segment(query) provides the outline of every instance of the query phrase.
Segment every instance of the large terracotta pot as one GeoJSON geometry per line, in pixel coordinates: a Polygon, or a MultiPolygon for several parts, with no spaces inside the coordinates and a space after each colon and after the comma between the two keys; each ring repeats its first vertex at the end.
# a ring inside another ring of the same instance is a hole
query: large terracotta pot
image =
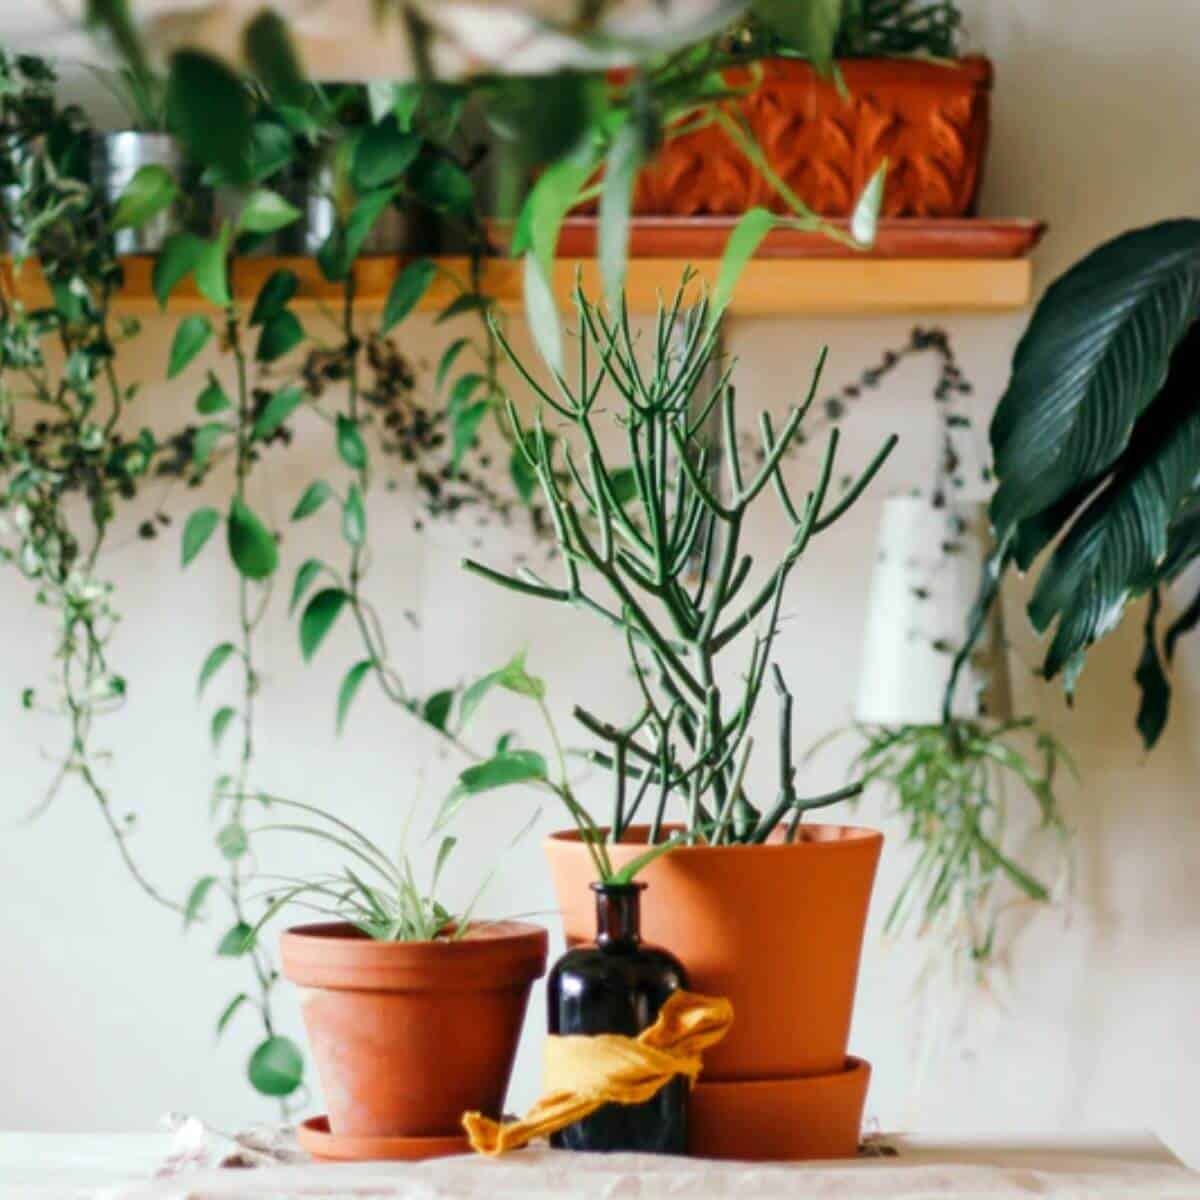
{"type": "MultiPolygon", "coordinates": [[[[653,862],[638,877],[648,885],[643,901],[642,930],[645,941],[665,947],[682,960],[694,990],[731,999],[735,1023],[724,1040],[705,1054],[704,1081],[742,1081],[832,1074],[844,1069],[865,922],[883,835],[862,827],[805,825],[795,843],[774,842],[753,846],[681,846],[653,862]]],[[[591,860],[576,831],[552,835],[545,844],[568,943],[586,942],[592,930],[591,860]]],[[[647,829],[633,826],[625,842],[608,848],[615,867],[628,862],[644,850],[647,829]]]]}
{"type": "Polygon", "coordinates": [[[302,1014],[328,1108],[329,1130],[337,1136],[422,1138],[460,1135],[463,1111],[479,1111],[494,1118],[500,1117],[532,982],[545,971],[548,939],[545,929],[521,922],[476,923],[461,939],[408,943],[372,941],[347,923],[302,925],[282,935],[282,973],[301,988],[302,1014]]]}
{"type": "MultiPolygon", "coordinates": [[[[904,59],[853,59],[839,61],[847,95],[800,60],[774,59],[761,63],[761,80],[746,97],[732,101],[753,132],[773,170],[813,209],[826,216],[848,216],[865,184],[886,156],[890,165],[881,213],[888,217],[959,217],[975,213],[989,131],[992,64],[980,56],[943,64],[904,59]]],[[[786,204],[718,126],[712,125],[669,141],[637,181],[633,206],[636,215],[711,216],[739,214],[758,204],[786,212],[786,204]]],[[[752,85],[755,77],[748,68],[726,71],[727,82],[740,88],[752,85]]]]}

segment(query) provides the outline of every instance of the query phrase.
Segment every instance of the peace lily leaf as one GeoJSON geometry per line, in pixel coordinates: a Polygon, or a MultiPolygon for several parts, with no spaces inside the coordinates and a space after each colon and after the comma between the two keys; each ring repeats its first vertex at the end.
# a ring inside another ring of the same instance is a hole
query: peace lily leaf
{"type": "Polygon", "coordinates": [[[427,290],[437,271],[436,264],[430,260],[422,258],[413,261],[406,265],[394,282],[389,292],[382,315],[381,332],[385,334],[406,317],[415,307],[427,290]]]}
{"type": "Polygon", "coordinates": [[[336,728],[338,735],[342,733],[349,710],[363,681],[374,666],[374,660],[368,659],[357,663],[349,669],[340,686],[337,699],[336,716],[336,728]]]}
{"type": "Polygon", "coordinates": [[[254,939],[254,930],[248,923],[240,922],[230,928],[221,939],[217,949],[217,954],[224,957],[237,957],[243,955],[252,947],[254,939]]]}
{"type": "Polygon", "coordinates": [[[366,515],[362,492],[357,484],[352,484],[349,489],[346,502],[343,507],[342,522],[343,537],[352,547],[361,547],[365,541],[367,528],[366,515]]]}
{"type": "Polygon", "coordinates": [[[324,480],[318,480],[309,485],[300,498],[292,512],[291,519],[295,521],[303,519],[315,513],[334,494],[332,489],[324,480]]]}
{"type": "Polygon", "coordinates": [[[293,223],[301,216],[300,210],[286,200],[278,192],[260,187],[250,195],[242,209],[238,219],[238,230],[262,234],[272,233],[293,223]]]}
{"type": "Polygon", "coordinates": [[[288,1096],[299,1087],[303,1078],[303,1058],[300,1051],[290,1039],[282,1036],[273,1036],[261,1043],[253,1053],[248,1063],[248,1077],[253,1087],[262,1094],[273,1097],[288,1096]]]}
{"type": "Polygon", "coordinates": [[[256,359],[261,362],[268,363],[275,361],[295,348],[304,339],[304,330],[299,320],[291,310],[284,309],[266,321],[262,328],[255,354],[256,359]]]}
{"type": "Polygon", "coordinates": [[[309,601],[301,617],[299,633],[302,653],[305,661],[310,661],[332,627],[347,601],[347,595],[341,588],[327,588],[316,593],[309,601]]]}
{"type": "Polygon", "coordinates": [[[775,224],[775,217],[766,208],[756,207],[748,210],[741,216],[728,238],[721,260],[711,308],[710,322],[715,326],[731,300],[739,278],[747,262],[753,257],[762,241],[775,224]]]}
{"type": "Polygon", "coordinates": [[[390,115],[382,121],[368,128],[359,140],[355,150],[352,168],[352,179],[356,190],[365,191],[395,182],[414,161],[422,145],[422,139],[415,134],[400,129],[395,117],[390,115]]]}
{"type": "Polygon", "coordinates": [[[236,715],[234,709],[229,706],[224,706],[214,713],[210,726],[210,737],[215,749],[219,746],[230,724],[236,715]]]}
{"type": "Polygon", "coordinates": [[[269,577],[278,565],[278,550],[275,538],[250,508],[240,499],[235,496],[230,507],[227,529],[229,553],[240,574],[249,579],[260,581],[269,577]]]}
{"type": "Polygon", "coordinates": [[[248,178],[248,153],[251,131],[249,94],[238,76],[216,58],[196,50],[179,50],[172,56],[168,86],[168,106],[174,126],[188,148],[193,159],[202,165],[215,167],[233,182],[246,182],[248,178]]]}
{"type": "Polygon", "coordinates": [[[250,326],[263,325],[283,311],[298,290],[298,280],[294,272],[284,267],[274,271],[263,284],[256,298],[249,321],[250,326]]]}
{"type": "Polygon", "coordinates": [[[171,292],[178,283],[194,270],[198,260],[208,243],[204,239],[195,234],[183,232],[169,235],[155,260],[152,272],[152,287],[161,307],[165,309],[171,292]]]}
{"type": "Polygon", "coordinates": [[[201,877],[192,887],[185,902],[184,911],[184,924],[185,928],[194,923],[199,917],[203,909],[204,902],[212,888],[217,882],[217,876],[209,874],[201,877]]]}
{"type": "Polygon", "coordinates": [[[327,569],[325,564],[319,559],[309,558],[298,568],[295,578],[289,605],[289,613],[293,612],[302,598],[322,571],[327,569]]]}
{"type": "Polygon", "coordinates": [[[1158,590],[1151,590],[1143,637],[1143,650],[1134,676],[1140,695],[1135,723],[1145,747],[1149,749],[1155,745],[1165,727],[1168,716],[1171,690],[1158,649],[1157,638],[1157,621],[1161,608],[1158,590]]]}
{"type": "Polygon", "coordinates": [[[216,1024],[216,1033],[218,1037],[225,1031],[232,1018],[243,1004],[249,999],[245,992],[240,992],[234,996],[222,1012],[216,1024]]]}
{"type": "Polygon", "coordinates": [[[186,566],[193,560],[210,538],[220,521],[220,514],[215,508],[206,507],[197,510],[190,515],[185,525],[182,538],[182,565],[186,566]]]}
{"type": "Polygon", "coordinates": [[[1129,600],[1152,587],[1167,555],[1169,527],[1190,496],[1200,460],[1200,398],[1193,385],[1200,367],[1200,326],[1193,325],[1173,356],[1166,385],[1136,426],[1127,448],[1107,486],[1088,502],[1041,572],[1027,610],[1033,625],[1043,633],[1057,617],[1058,624],[1045,658],[1044,671],[1049,678],[1071,663],[1081,665],[1083,651],[1117,624],[1129,600]]]}
{"type": "Polygon", "coordinates": [[[183,319],[176,330],[169,355],[168,378],[176,378],[204,347],[212,336],[213,331],[211,323],[207,317],[202,315],[192,315],[183,319]]]}
{"type": "Polygon", "coordinates": [[[225,642],[218,645],[209,653],[204,662],[198,677],[197,692],[198,697],[202,694],[206,685],[235,652],[235,646],[230,642],[225,642]]]}
{"type": "MultiPolygon", "coordinates": [[[[1046,291],[1016,349],[1010,381],[991,424],[991,441],[998,486],[991,504],[991,517],[999,540],[1073,494],[1080,498],[1114,464],[1128,444],[1135,425],[1163,386],[1171,353],[1195,317],[1200,293],[1200,220],[1176,220],[1133,231],[1104,244],[1069,270],[1046,291]]],[[[1019,565],[1026,567],[1069,517],[1074,505],[1023,547],[1019,565]]]]}
{"type": "Polygon", "coordinates": [[[230,409],[233,404],[222,388],[216,377],[210,372],[206,388],[197,399],[196,406],[198,412],[203,415],[211,415],[230,409]]]}
{"type": "Polygon", "coordinates": [[[365,470],[367,463],[367,450],[356,423],[344,414],[338,413],[336,425],[336,438],[338,453],[344,463],[352,469],[358,471],[365,470]]]}
{"type": "Polygon", "coordinates": [[[498,754],[461,772],[454,788],[444,803],[435,821],[434,829],[441,829],[452,819],[466,798],[503,787],[547,778],[547,767],[544,759],[539,753],[529,750],[510,750],[498,754]]]}
{"type": "Polygon", "coordinates": [[[303,388],[297,385],[290,385],[273,394],[253,425],[252,436],[257,439],[263,439],[278,431],[304,400],[306,394],[303,388]]]}
{"type": "Polygon", "coordinates": [[[872,175],[859,197],[851,217],[850,226],[851,235],[858,244],[865,247],[873,246],[876,237],[879,217],[885,190],[889,162],[885,159],[872,175]]]}
{"type": "Polygon", "coordinates": [[[630,215],[635,179],[643,158],[644,151],[637,124],[631,119],[616,133],[607,157],[599,208],[598,254],[606,301],[611,312],[618,311],[622,298],[628,254],[630,215]]]}
{"type": "Polygon", "coordinates": [[[112,216],[112,226],[114,230],[140,227],[169,206],[179,193],[178,185],[168,169],[158,164],[147,164],[140,167],[119,196],[112,216]]]}

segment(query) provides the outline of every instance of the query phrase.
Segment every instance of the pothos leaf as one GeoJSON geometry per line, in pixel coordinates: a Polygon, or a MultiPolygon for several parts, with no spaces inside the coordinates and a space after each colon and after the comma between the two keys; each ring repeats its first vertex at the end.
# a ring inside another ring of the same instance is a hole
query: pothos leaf
{"type": "Polygon", "coordinates": [[[336,620],[348,599],[347,595],[341,588],[326,588],[315,594],[307,604],[301,617],[299,633],[302,653],[305,660],[310,661],[336,620]]]}
{"type": "Polygon", "coordinates": [[[295,348],[304,338],[304,329],[296,315],[289,309],[284,309],[267,320],[262,327],[255,353],[256,360],[266,363],[274,362],[295,348]]]}
{"type": "Polygon", "coordinates": [[[334,494],[329,484],[322,480],[317,480],[308,486],[297,503],[291,514],[291,520],[296,521],[301,520],[317,512],[334,494]]]}
{"type": "Polygon", "coordinates": [[[178,283],[194,270],[197,262],[207,243],[197,234],[182,232],[170,235],[165,241],[154,263],[152,271],[152,286],[161,308],[165,308],[171,292],[178,283]]]}
{"type": "Polygon", "coordinates": [[[239,922],[230,928],[222,938],[217,948],[217,955],[224,957],[238,957],[248,952],[254,942],[254,930],[250,925],[244,922],[239,922]]]}
{"type": "Polygon", "coordinates": [[[312,584],[322,571],[327,569],[326,565],[320,560],[315,558],[309,558],[298,568],[295,578],[289,605],[289,613],[293,612],[312,584]]]}
{"type": "Polygon", "coordinates": [[[510,750],[498,754],[461,772],[454,788],[444,803],[435,821],[435,829],[441,829],[452,819],[466,798],[503,787],[547,778],[547,768],[543,756],[532,750],[510,750]]]}
{"type": "Polygon", "coordinates": [[[336,425],[336,442],[339,455],[344,463],[355,471],[363,471],[367,464],[367,450],[357,424],[346,415],[338,413],[336,425]]]}
{"type": "Polygon", "coordinates": [[[249,94],[236,74],[214,57],[199,51],[185,49],[176,52],[171,59],[168,87],[168,104],[174,125],[187,146],[194,161],[217,169],[230,180],[241,183],[248,182],[251,119],[249,94]]]}
{"type": "Polygon", "coordinates": [[[197,696],[201,696],[206,685],[235,652],[235,646],[230,642],[224,642],[214,647],[206,657],[199,674],[197,685],[197,696]]]}
{"type": "Polygon", "coordinates": [[[210,891],[217,884],[217,876],[209,874],[198,879],[191,889],[185,902],[183,918],[185,928],[194,923],[199,917],[203,909],[204,903],[210,891]]]}
{"type": "Polygon", "coordinates": [[[374,666],[374,660],[368,659],[357,663],[349,669],[339,688],[336,711],[336,730],[339,735],[342,733],[349,710],[363,681],[374,666]]]}
{"type": "Polygon", "coordinates": [[[386,334],[412,311],[428,289],[437,271],[436,265],[431,259],[421,258],[408,263],[393,283],[386,300],[381,320],[381,332],[386,334]]]}
{"type": "Polygon", "coordinates": [[[214,508],[206,507],[197,510],[189,516],[184,528],[182,540],[182,565],[186,566],[193,560],[210,538],[220,521],[220,513],[214,508]]]}
{"type": "Polygon", "coordinates": [[[196,314],[184,318],[177,327],[169,354],[168,378],[176,378],[203,348],[212,336],[213,331],[211,323],[206,316],[196,314]]]}
{"type": "Polygon", "coordinates": [[[284,267],[274,271],[263,284],[256,298],[249,321],[250,326],[262,325],[282,312],[298,290],[298,280],[294,272],[284,267]]]}
{"type": "Polygon", "coordinates": [[[269,577],[278,566],[278,548],[274,537],[253,511],[239,498],[235,497],[231,503],[227,526],[229,553],[240,574],[251,580],[260,581],[269,577]]]}
{"type": "Polygon", "coordinates": [[[236,715],[235,710],[229,706],[223,706],[214,713],[210,726],[210,736],[214,747],[218,747],[232,721],[236,715]]]}
{"type": "Polygon", "coordinates": [[[112,229],[117,230],[142,226],[169,206],[179,193],[178,185],[169,170],[162,165],[148,163],[139,168],[122,192],[117,201],[112,218],[112,229]]]}
{"type": "Polygon", "coordinates": [[[352,484],[349,489],[346,501],[343,507],[342,522],[343,537],[352,547],[361,547],[366,540],[367,522],[362,492],[357,484],[352,484]]]}

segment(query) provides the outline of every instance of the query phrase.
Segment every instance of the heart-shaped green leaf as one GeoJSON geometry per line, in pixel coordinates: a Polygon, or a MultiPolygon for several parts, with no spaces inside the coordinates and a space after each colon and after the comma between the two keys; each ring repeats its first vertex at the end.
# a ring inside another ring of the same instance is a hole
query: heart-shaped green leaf
{"type": "Polygon", "coordinates": [[[278,549],[275,538],[252,510],[240,499],[235,497],[231,504],[227,523],[228,545],[231,557],[240,574],[249,579],[259,581],[266,579],[274,572],[278,563],[278,549]]]}

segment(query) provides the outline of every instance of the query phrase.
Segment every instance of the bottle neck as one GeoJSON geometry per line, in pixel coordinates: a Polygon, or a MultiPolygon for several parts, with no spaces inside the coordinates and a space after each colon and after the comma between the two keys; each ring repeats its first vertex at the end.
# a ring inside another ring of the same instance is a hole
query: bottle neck
{"type": "Polygon", "coordinates": [[[646,885],[637,883],[617,885],[594,883],[592,887],[596,897],[596,944],[601,945],[637,945],[640,941],[640,894],[646,885]]]}

